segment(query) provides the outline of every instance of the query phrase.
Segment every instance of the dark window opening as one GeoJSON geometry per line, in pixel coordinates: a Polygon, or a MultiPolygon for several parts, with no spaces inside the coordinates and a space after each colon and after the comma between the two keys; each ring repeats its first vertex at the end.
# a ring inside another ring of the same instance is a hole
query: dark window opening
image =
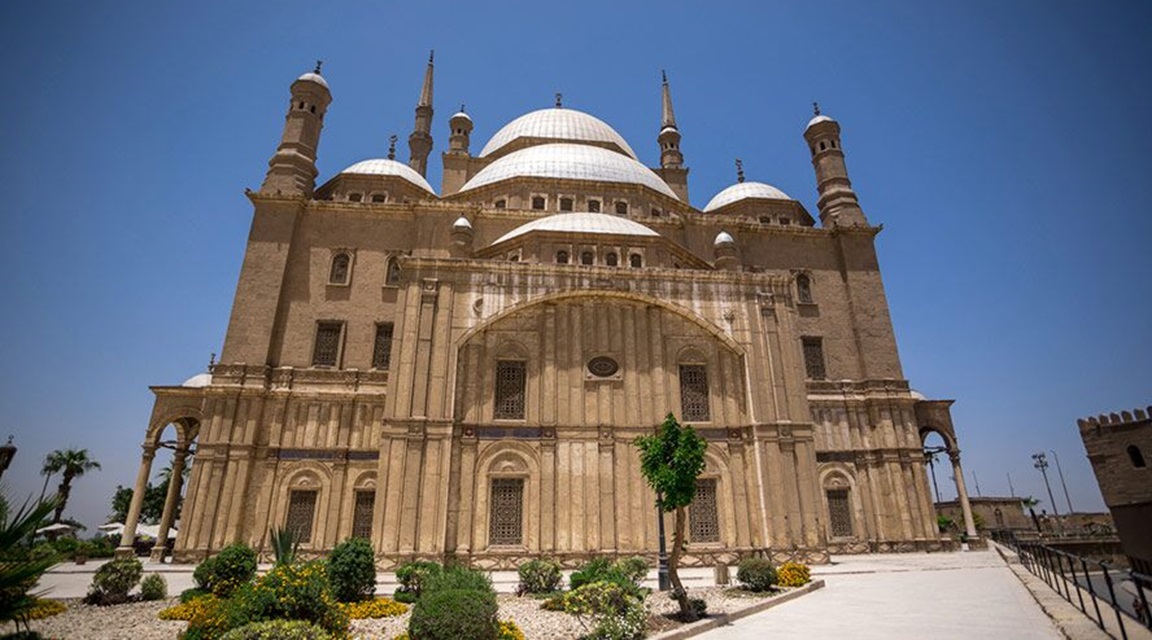
{"type": "Polygon", "coordinates": [[[534,196],[531,200],[531,206],[533,210],[543,210],[545,207],[545,198],[540,196],[534,196]]]}
{"type": "Polygon", "coordinates": [[[618,257],[616,253],[610,251],[605,257],[605,265],[613,267],[618,266],[618,257]]]}
{"type": "Polygon", "coordinates": [[[312,366],[333,367],[337,366],[338,362],[343,325],[341,322],[320,322],[317,326],[312,362],[312,366]]]}
{"type": "Polygon", "coordinates": [[[506,207],[506,200],[504,199],[498,199],[500,200],[496,200],[494,204],[494,208],[499,209],[505,209],[506,207]]]}
{"type": "Polygon", "coordinates": [[[318,491],[312,490],[291,490],[289,497],[289,502],[285,524],[285,529],[293,532],[295,541],[302,543],[310,543],[318,491]]]}
{"type": "Polygon", "coordinates": [[[354,494],[355,496],[352,531],[352,537],[359,538],[371,539],[375,492],[374,490],[356,490],[354,494]]]}
{"type": "Polygon", "coordinates": [[[494,418],[499,419],[516,419],[521,420],[525,418],[525,402],[526,370],[525,361],[497,361],[494,418]]]}
{"type": "Polygon", "coordinates": [[[587,205],[589,212],[598,213],[601,211],[601,204],[599,200],[588,200],[587,205]]]}
{"type": "Polygon", "coordinates": [[[559,207],[560,211],[573,211],[574,205],[574,200],[571,198],[560,198],[559,203],[559,207]]]}
{"type": "Polygon", "coordinates": [[[581,252],[581,256],[580,260],[582,265],[594,265],[594,254],[589,251],[581,252]]]}
{"type": "Polygon", "coordinates": [[[791,222],[790,218],[786,217],[782,217],[778,220],[782,226],[787,226],[791,224],[791,222]]]}
{"type": "Polygon", "coordinates": [[[1134,468],[1143,468],[1147,466],[1143,455],[1139,447],[1135,445],[1130,445],[1127,449],[1127,453],[1134,468]]]}
{"type": "Polygon", "coordinates": [[[822,339],[818,337],[803,337],[802,341],[803,355],[807,378],[815,380],[821,380],[826,379],[825,361],[822,346],[822,339]]]}
{"type": "Polygon", "coordinates": [[[697,479],[696,484],[696,494],[689,506],[689,540],[694,543],[720,542],[720,537],[718,513],[717,486],[717,479],[697,479]]]}
{"type": "Polygon", "coordinates": [[[701,364],[681,364],[679,369],[682,416],[685,421],[710,421],[710,414],[709,393],[706,366],[701,364]]]}
{"type": "Polygon", "coordinates": [[[349,280],[350,260],[350,256],[346,253],[338,253],[333,257],[330,270],[329,284],[338,284],[340,285],[347,284],[349,280]]]}
{"type": "Polygon", "coordinates": [[[832,537],[852,537],[853,531],[848,489],[831,489],[826,491],[829,510],[829,519],[832,537]]]}
{"type": "Polygon", "coordinates": [[[617,215],[628,215],[628,203],[624,201],[616,201],[615,206],[615,211],[617,215]]]}
{"type": "Polygon", "coordinates": [[[348,200],[352,202],[361,202],[363,199],[363,194],[359,193],[350,193],[348,196],[348,200]]]}
{"type": "Polygon", "coordinates": [[[798,274],[796,277],[796,284],[798,301],[801,303],[812,303],[813,301],[810,278],[807,274],[798,274]]]}
{"type": "Polygon", "coordinates": [[[401,276],[401,272],[398,260],[395,256],[388,258],[386,270],[386,276],[385,283],[388,285],[395,285],[399,284],[401,276]]]}
{"type": "Polygon", "coordinates": [[[634,253],[629,256],[630,267],[635,268],[641,268],[643,262],[642,255],[634,253]]]}
{"type": "Polygon", "coordinates": [[[561,250],[556,253],[556,264],[568,264],[569,260],[569,255],[567,251],[561,250]]]}
{"type": "Polygon", "coordinates": [[[381,323],[376,326],[372,365],[373,369],[384,370],[389,369],[393,335],[393,323],[381,323]]]}
{"type": "Polygon", "coordinates": [[[386,196],[383,194],[373,194],[371,200],[374,203],[386,203],[386,196]]]}
{"type": "Polygon", "coordinates": [[[761,216],[758,221],[762,224],[771,224],[772,220],[771,217],[767,216],[761,216]]]}

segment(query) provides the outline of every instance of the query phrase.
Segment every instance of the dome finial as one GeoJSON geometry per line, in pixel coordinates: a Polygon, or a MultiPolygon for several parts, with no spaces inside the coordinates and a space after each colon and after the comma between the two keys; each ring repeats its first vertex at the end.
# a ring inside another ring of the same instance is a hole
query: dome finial
{"type": "Polygon", "coordinates": [[[465,103],[462,102],[460,108],[460,112],[462,113],[466,113],[465,107],[465,103]]]}
{"type": "Polygon", "coordinates": [[[736,159],[735,162],[737,173],[737,183],[745,183],[745,177],[742,163],[742,159],[736,159]]]}
{"type": "Polygon", "coordinates": [[[666,85],[667,85],[668,81],[666,73],[666,71],[662,69],[661,71],[662,77],[662,83],[666,85]]]}
{"type": "Polygon", "coordinates": [[[555,94],[555,107],[558,108],[562,108],[562,93],[558,92],[556,93],[555,94]]]}
{"type": "Polygon", "coordinates": [[[430,51],[429,60],[429,64],[433,64],[434,62],[434,49],[433,49],[431,50],[430,51]]]}
{"type": "Polygon", "coordinates": [[[814,115],[817,116],[821,115],[820,109],[818,104],[819,103],[814,101],[812,104],[813,106],[814,115]]]}
{"type": "Polygon", "coordinates": [[[392,134],[389,138],[389,149],[387,158],[390,160],[394,160],[396,151],[396,144],[398,139],[398,135],[392,134]]]}
{"type": "Polygon", "coordinates": [[[317,58],[315,68],[313,73],[320,75],[323,62],[323,61],[317,58]]]}

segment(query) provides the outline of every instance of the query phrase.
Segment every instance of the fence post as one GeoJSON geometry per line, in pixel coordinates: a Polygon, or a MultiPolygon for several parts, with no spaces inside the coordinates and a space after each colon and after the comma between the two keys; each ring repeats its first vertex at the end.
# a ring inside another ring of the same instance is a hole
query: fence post
{"type": "Polygon", "coordinates": [[[1082,569],[1084,573],[1086,581],[1088,585],[1093,605],[1096,613],[1097,623],[1100,628],[1104,630],[1104,626],[1093,584],[1089,572],[1086,560],[1082,556],[1080,559],[1082,569]]]}
{"type": "Polygon", "coordinates": [[[1127,640],[1127,636],[1122,614],[1116,599],[1112,580],[1105,563],[1101,560],[1100,565],[1104,572],[1104,575],[1110,598],[1111,604],[1115,613],[1121,631],[1122,639],[1127,640]]]}
{"type": "MultiPolygon", "coordinates": [[[[1072,556],[1068,555],[1068,562],[1072,577],[1072,582],[1076,589],[1077,594],[1081,611],[1087,615],[1082,595],[1082,589],[1077,580],[1075,565],[1072,556]]],[[[1086,582],[1087,580],[1087,576],[1085,576],[1086,582]]]]}
{"type": "Polygon", "coordinates": [[[1141,611],[1137,612],[1139,622],[1148,628],[1152,628],[1152,612],[1149,611],[1149,605],[1146,593],[1144,589],[1142,580],[1143,574],[1139,574],[1130,568],[1129,575],[1137,590],[1141,606],[1141,611]]]}

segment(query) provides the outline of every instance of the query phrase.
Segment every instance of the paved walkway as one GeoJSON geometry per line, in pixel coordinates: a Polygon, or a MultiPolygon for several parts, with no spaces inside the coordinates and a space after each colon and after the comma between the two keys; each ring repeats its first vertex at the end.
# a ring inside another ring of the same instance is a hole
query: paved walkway
{"type": "Polygon", "coordinates": [[[703,634],[698,638],[732,640],[776,638],[895,639],[907,638],[956,639],[1056,639],[1064,637],[994,550],[954,553],[835,556],[833,565],[814,567],[813,575],[825,579],[826,588],[722,628],[703,634]]]}

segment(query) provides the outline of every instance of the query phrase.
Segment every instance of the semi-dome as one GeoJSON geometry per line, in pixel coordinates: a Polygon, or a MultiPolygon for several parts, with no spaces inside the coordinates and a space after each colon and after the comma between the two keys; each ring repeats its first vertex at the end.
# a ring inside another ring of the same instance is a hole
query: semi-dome
{"type": "Polygon", "coordinates": [[[746,199],[792,200],[792,198],[774,186],[759,182],[742,182],[727,187],[712,198],[703,209],[704,212],[710,212],[721,208],[735,202],[746,199]]]}
{"type": "Polygon", "coordinates": [[[369,159],[353,164],[339,173],[343,174],[396,176],[402,178],[429,193],[435,196],[435,191],[423,176],[407,165],[397,161],[388,159],[369,159]]]}
{"type": "Polygon", "coordinates": [[[497,239],[492,245],[501,243],[534,231],[544,231],[566,233],[607,235],[660,236],[657,232],[642,224],[623,217],[600,213],[580,212],[582,213],[561,213],[537,219],[516,228],[497,239]]]}
{"type": "Polygon", "coordinates": [[[609,125],[597,118],[581,111],[565,108],[548,108],[528,113],[517,118],[500,129],[487,143],[480,152],[480,157],[485,157],[495,153],[519,138],[531,138],[615,146],[623,153],[634,159],[639,159],[626,141],[609,125]]]}
{"type": "Polygon", "coordinates": [[[313,82],[322,86],[326,89],[330,89],[325,79],[317,73],[313,72],[309,72],[300,76],[296,81],[308,81],[313,82]]]}
{"type": "Polygon", "coordinates": [[[720,246],[724,245],[735,244],[735,240],[730,234],[725,231],[720,231],[717,235],[714,240],[714,246],[720,246]]]}
{"type": "Polygon", "coordinates": [[[201,388],[209,386],[212,384],[212,374],[205,372],[194,375],[183,382],[180,386],[190,388],[201,388]]]}
{"type": "Polygon", "coordinates": [[[600,147],[577,144],[554,143],[529,147],[509,154],[496,160],[476,174],[461,187],[460,192],[464,192],[516,177],[536,177],[639,184],[672,198],[678,198],[670,187],[651,170],[632,158],[600,147]]]}
{"type": "Polygon", "coordinates": [[[464,229],[471,230],[473,227],[469,220],[465,216],[461,215],[453,224],[453,229],[464,229]]]}

